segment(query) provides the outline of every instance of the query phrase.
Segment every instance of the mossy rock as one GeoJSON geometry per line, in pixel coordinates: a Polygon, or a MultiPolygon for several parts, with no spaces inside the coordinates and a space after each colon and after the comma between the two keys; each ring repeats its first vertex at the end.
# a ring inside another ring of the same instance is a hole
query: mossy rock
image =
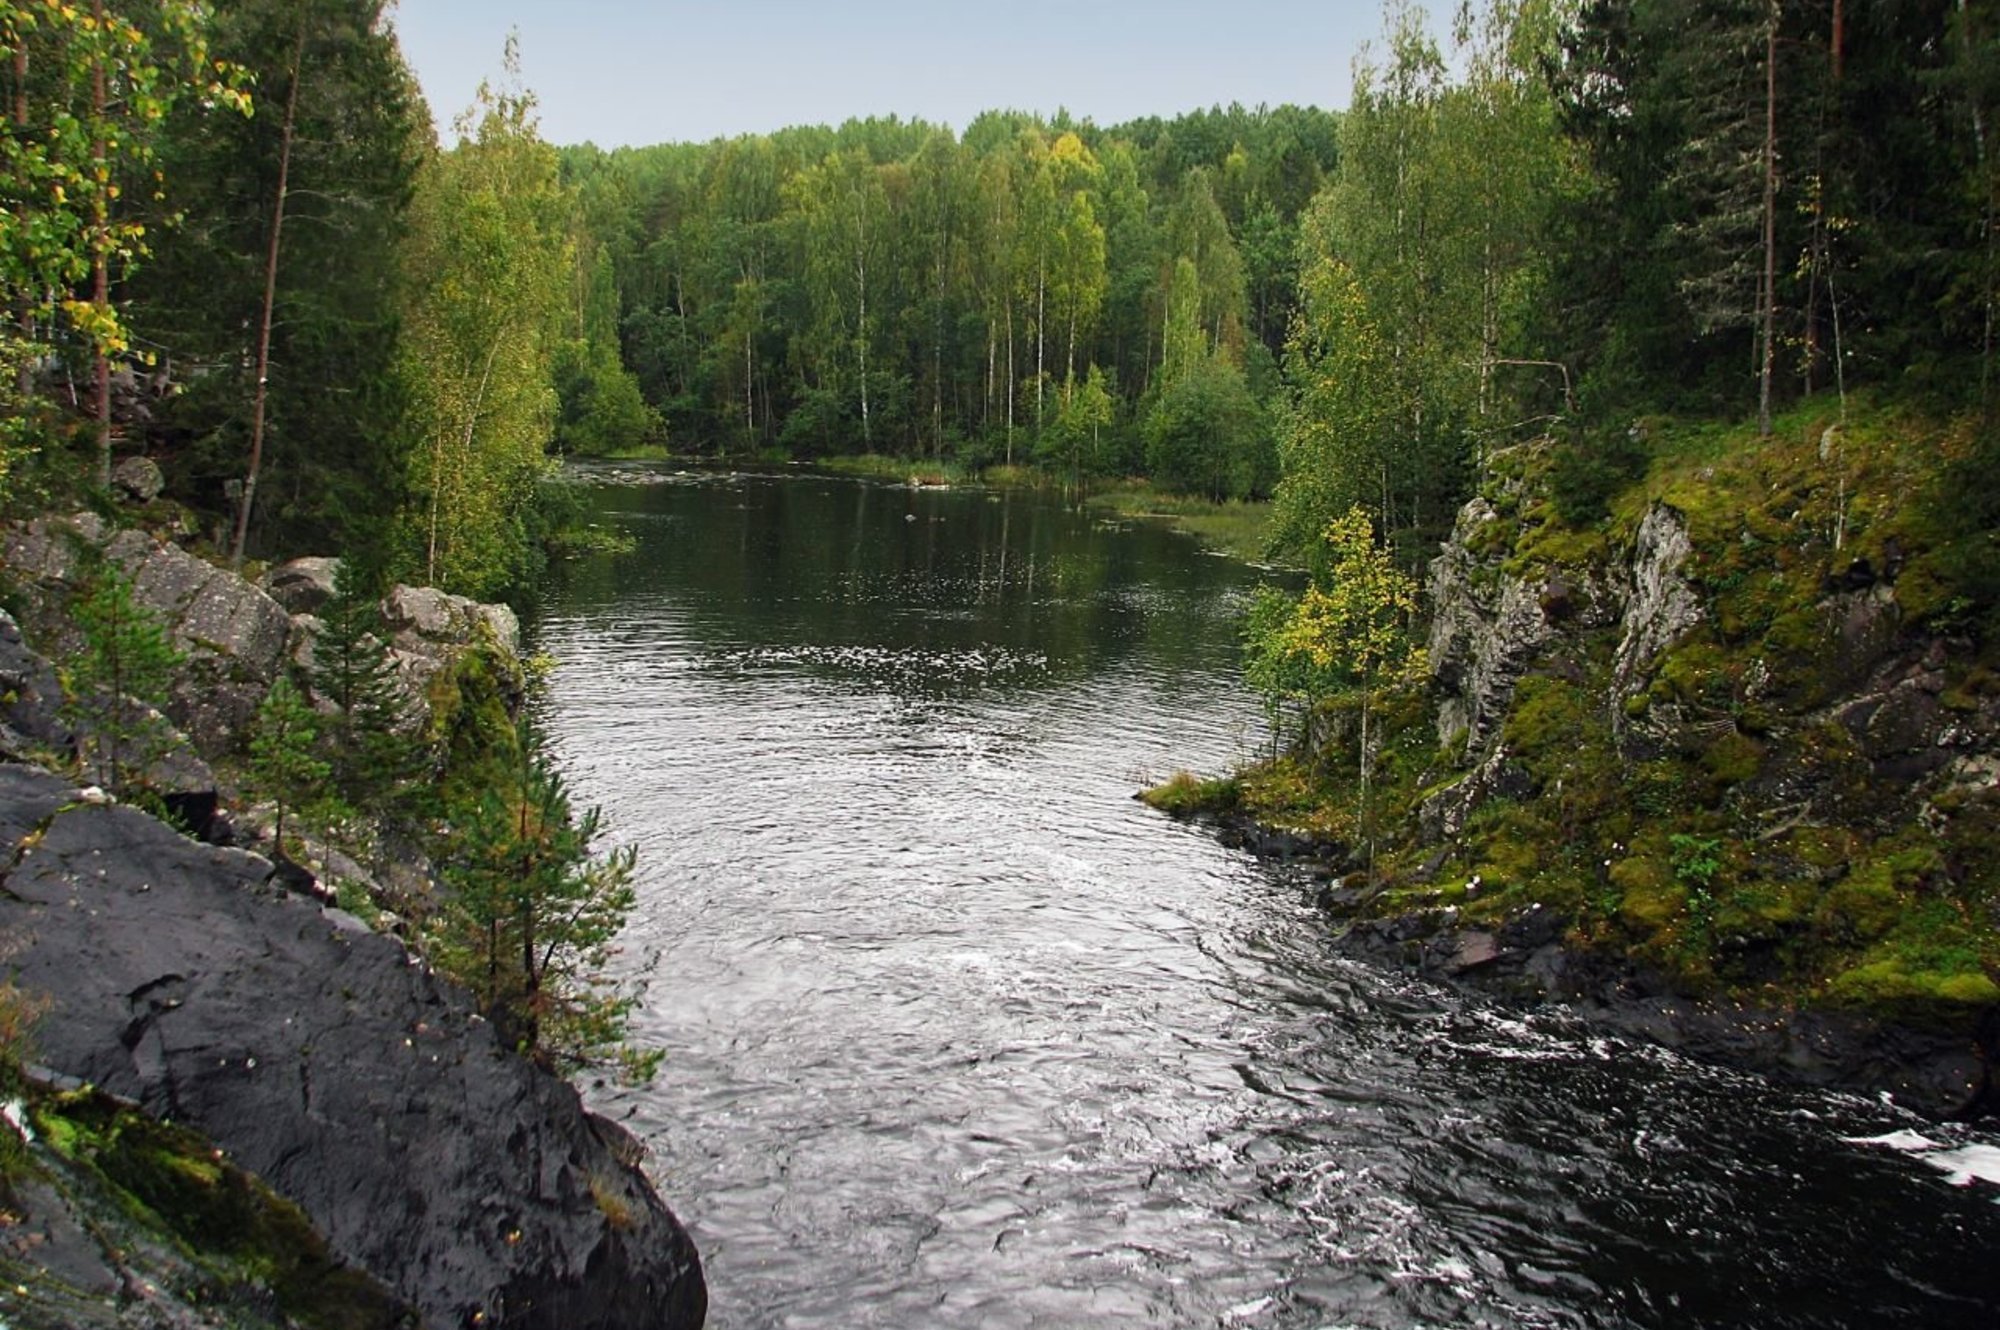
{"type": "Polygon", "coordinates": [[[1892,930],[1906,907],[1906,900],[1883,875],[1869,873],[1851,874],[1826,892],[1816,913],[1815,922],[1821,932],[1838,941],[1867,943],[1879,940],[1892,930]]]}
{"type": "Polygon", "coordinates": [[[1944,971],[1906,968],[1905,962],[1893,956],[1856,966],[1836,975],[1827,986],[1827,996],[1836,1003],[1877,1008],[1930,1010],[1960,1008],[1976,1009],[2000,1003],[2000,987],[1986,972],[1966,970],[1944,971]]]}
{"type": "Polygon", "coordinates": [[[1687,912],[1689,891],[1675,879],[1666,859],[1636,853],[1614,863],[1609,870],[1611,882],[1618,891],[1617,912],[1626,923],[1643,932],[1658,932],[1669,928],[1687,912]]]}
{"type": "Polygon", "coordinates": [[[220,1150],[188,1129],[155,1120],[91,1090],[32,1097],[30,1111],[38,1135],[68,1167],[102,1187],[142,1232],[168,1241],[203,1273],[199,1298],[223,1316],[235,1305],[262,1309],[274,1303],[288,1323],[304,1330],[385,1330],[414,1324],[414,1315],[377,1281],[337,1260],[301,1211],[254,1176],[230,1164],[220,1150]]]}
{"type": "Polygon", "coordinates": [[[1755,740],[1739,732],[1731,731],[1709,746],[1702,755],[1702,767],[1719,787],[1726,788],[1749,781],[1759,773],[1765,756],[1764,747],[1755,740]]]}

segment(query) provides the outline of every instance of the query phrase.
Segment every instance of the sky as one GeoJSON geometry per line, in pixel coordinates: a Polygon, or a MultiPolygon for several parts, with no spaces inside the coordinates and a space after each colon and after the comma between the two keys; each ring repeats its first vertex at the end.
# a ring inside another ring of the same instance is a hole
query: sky
{"type": "Polygon", "coordinates": [[[1231,103],[1346,105],[1355,53],[1380,30],[1378,0],[928,0],[398,0],[395,27],[441,129],[471,101],[481,79],[497,76],[507,32],[519,30],[524,82],[539,98],[543,138],[558,145],[591,141],[602,147],[695,141],[889,113],[962,128],[981,110],[1067,111],[1103,125],[1231,103]]]}

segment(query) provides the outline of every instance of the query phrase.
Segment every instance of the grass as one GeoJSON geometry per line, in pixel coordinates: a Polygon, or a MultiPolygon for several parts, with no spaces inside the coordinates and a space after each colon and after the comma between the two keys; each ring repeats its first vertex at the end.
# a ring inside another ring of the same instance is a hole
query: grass
{"type": "Polygon", "coordinates": [[[1204,498],[1169,493],[1140,480],[1125,480],[1091,492],[1086,501],[1092,507],[1124,518],[1159,521],[1189,534],[1214,551],[1247,563],[1258,564],[1268,562],[1273,514],[1269,503],[1232,500],[1218,503],[1204,498]]]}
{"type": "Polygon", "coordinates": [[[819,470],[837,475],[929,486],[942,486],[964,483],[974,478],[965,468],[954,462],[876,454],[853,455],[818,459],[813,465],[819,470]]]}

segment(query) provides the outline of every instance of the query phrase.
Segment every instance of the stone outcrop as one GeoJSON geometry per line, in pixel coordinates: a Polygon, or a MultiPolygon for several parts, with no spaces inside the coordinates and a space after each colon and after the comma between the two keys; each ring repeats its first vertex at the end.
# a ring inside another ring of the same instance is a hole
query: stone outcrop
{"type": "Polygon", "coordinates": [[[95,547],[132,581],[135,601],[157,615],[187,662],[169,700],[168,713],[206,754],[225,752],[248,727],[287,652],[292,632],[291,618],[275,600],[245,580],[135,529],[113,532],[95,515],[82,514],[66,519],[45,518],[13,528],[6,538],[5,559],[9,573],[30,599],[35,640],[58,652],[74,648],[77,638],[63,611],[68,592],[85,572],[81,546],[95,547]]]}
{"type": "Polygon", "coordinates": [[[630,1138],[584,1111],[573,1088],[505,1049],[463,993],[428,973],[397,942],[274,884],[272,864],[249,853],[195,844],[136,810],[86,801],[69,784],[36,769],[0,766],[0,931],[17,942],[10,964],[22,988],[47,995],[52,1007],[37,1036],[43,1062],[202,1133],[305,1210],[339,1256],[368,1271],[422,1310],[426,1324],[581,1328],[698,1327],[706,1295],[689,1238],[632,1164],[630,1138]]]}
{"type": "MultiPolygon", "coordinates": [[[[76,648],[77,638],[63,607],[85,573],[85,548],[98,550],[132,580],[135,601],[158,617],[187,662],[168,702],[167,713],[203,754],[214,758],[237,748],[281,667],[309,662],[320,611],[333,594],[339,559],[311,556],[280,565],[255,584],[139,530],[115,530],[92,513],[64,518],[43,518],[6,529],[3,563],[9,579],[26,600],[33,638],[59,654],[76,648]]],[[[511,658],[520,648],[520,625],[513,610],[428,588],[397,586],[384,599],[381,606],[415,729],[423,728],[429,683],[475,644],[491,643],[511,658]]]]}

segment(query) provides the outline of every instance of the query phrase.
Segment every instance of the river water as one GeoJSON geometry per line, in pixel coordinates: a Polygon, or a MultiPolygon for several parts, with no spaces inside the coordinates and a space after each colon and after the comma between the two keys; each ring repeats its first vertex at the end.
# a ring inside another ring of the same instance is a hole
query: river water
{"type": "Polygon", "coordinates": [[[1299,882],[1136,804],[1132,790],[1181,766],[1219,770],[1260,741],[1260,715],[1233,677],[1234,622],[1255,575],[1166,531],[1109,525],[1027,494],[923,490],[810,476],[699,475],[610,467],[586,473],[597,517],[636,538],[636,552],[584,562],[554,588],[535,635],[557,662],[543,717],[579,802],[602,804],[615,842],[638,845],[640,898],[617,966],[644,989],[635,1034],[667,1054],[655,1085],[592,1096],[651,1145],[653,1176],[703,1251],[717,1330],[777,1327],[1980,1327],[2000,1325],[2000,1185],[1995,1136],[1924,1125],[1871,1100],[1781,1088],[1603,1037],[1554,1013],[1519,1013],[1341,956],[1299,882]]]}

